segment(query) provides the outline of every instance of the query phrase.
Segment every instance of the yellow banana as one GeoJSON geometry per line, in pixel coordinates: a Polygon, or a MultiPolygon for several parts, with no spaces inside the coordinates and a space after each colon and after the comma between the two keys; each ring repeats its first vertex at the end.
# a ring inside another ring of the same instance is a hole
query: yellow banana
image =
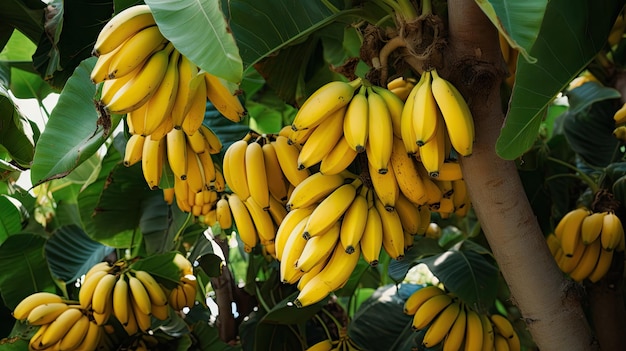
{"type": "Polygon", "coordinates": [[[329,260],[321,271],[303,286],[293,303],[299,308],[313,304],[322,300],[331,292],[335,291],[346,283],[357,264],[360,256],[360,248],[352,254],[348,254],[339,242],[335,248],[329,260]]]}
{"type": "Polygon", "coordinates": [[[145,179],[151,189],[157,189],[159,185],[162,173],[164,159],[165,157],[166,147],[165,138],[157,141],[145,137],[142,155],[142,170],[145,179]]]}
{"type": "Polygon", "coordinates": [[[275,245],[277,259],[280,261],[282,257],[282,253],[284,250],[285,244],[288,239],[297,226],[300,222],[305,221],[304,226],[308,218],[313,211],[315,207],[307,207],[305,208],[300,208],[289,211],[283,220],[278,227],[276,232],[275,245]]]}
{"type": "MultiPolygon", "coordinates": [[[[563,251],[566,256],[571,256],[573,255],[577,245],[581,242],[581,226],[584,219],[590,214],[587,209],[579,208],[580,209],[573,210],[571,215],[567,216],[566,223],[564,223],[562,233],[560,237],[561,247],[563,251]]],[[[559,237],[558,233],[556,237],[559,237]]]]}
{"type": "Polygon", "coordinates": [[[615,124],[618,125],[625,123],[626,123],[626,103],[622,105],[622,107],[615,112],[614,117],[615,124]]]}
{"type": "MultiPolygon", "coordinates": [[[[455,301],[442,310],[436,317],[428,328],[425,334],[422,342],[425,347],[430,348],[442,342],[446,337],[455,323],[457,317],[461,318],[465,318],[465,313],[460,313],[462,309],[461,304],[457,301],[455,301]]],[[[465,331],[465,327],[461,331],[461,336],[465,331]]]]}
{"type": "Polygon", "coordinates": [[[319,262],[308,271],[303,273],[297,283],[297,288],[298,290],[302,290],[305,285],[313,278],[321,272],[321,271],[325,266],[329,259],[331,255],[332,254],[328,254],[327,257],[319,262]]]}
{"type": "Polygon", "coordinates": [[[507,339],[507,343],[510,351],[520,351],[521,349],[521,341],[517,333],[514,333],[512,338],[507,339]]]}
{"type": "Polygon", "coordinates": [[[464,351],[479,351],[483,348],[484,338],[484,334],[483,325],[480,314],[473,310],[466,307],[466,318],[467,318],[465,334],[465,344],[464,351]]]}
{"type": "Polygon", "coordinates": [[[232,215],[228,201],[227,196],[222,196],[218,201],[216,205],[216,219],[220,224],[220,228],[225,229],[232,227],[232,215]]]}
{"type": "Polygon", "coordinates": [[[25,320],[34,308],[41,305],[49,303],[62,303],[63,301],[62,297],[52,293],[46,292],[36,292],[26,297],[19,302],[16,306],[12,313],[13,317],[18,320],[25,320]]]}
{"type": "Polygon", "coordinates": [[[129,288],[130,296],[133,302],[141,313],[148,315],[151,313],[151,306],[152,304],[150,296],[147,290],[145,285],[136,276],[136,271],[134,275],[127,273],[126,275],[128,279],[128,284],[129,288]]]}
{"type": "Polygon", "coordinates": [[[272,196],[270,196],[270,206],[268,211],[273,221],[276,228],[280,225],[286,216],[288,212],[282,203],[278,200],[272,196]]]}
{"type": "Polygon", "coordinates": [[[178,58],[180,54],[177,50],[173,50],[170,56],[165,75],[151,97],[146,103],[146,109],[144,125],[144,133],[153,135],[166,119],[171,117],[171,112],[177,95],[178,83],[178,71],[177,66],[178,58]]]}
{"type": "Polygon", "coordinates": [[[126,144],[125,151],[124,159],[123,160],[123,164],[127,167],[131,166],[135,164],[141,160],[143,147],[145,139],[145,137],[138,134],[133,134],[128,140],[126,144]]]}
{"type": "Polygon", "coordinates": [[[245,158],[246,152],[248,145],[246,140],[238,140],[231,144],[224,155],[224,164],[228,163],[228,167],[225,167],[224,174],[228,184],[232,191],[238,195],[244,202],[250,195],[249,186],[247,180],[247,174],[245,158]]]}
{"type": "Polygon", "coordinates": [[[90,78],[93,83],[97,84],[104,81],[109,79],[109,68],[110,64],[119,50],[124,46],[122,44],[116,48],[112,51],[106,54],[100,55],[95,63],[94,67],[90,73],[90,78]]]}
{"type": "Polygon", "coordinates": [[[188,201],[189,199],[189,188],[186,180],[180,180],[180,178],[175,178],[174,183],[174,188],[176,204],[181,211],[187,212],[191,212],[191,206],[188,201]]]}
{"type": "MultiPolygon", "coordinates": [[[[108,79],[101,83],[101,88],[100,101],[103,106],[108,104],[118,92],[119,90],[131,81],[140,73],[144,66],[136,67],[136,70],[126,75],[116,79],[108,79]]],[[[140,113],[135,115],[140,116],[140,113]]],[[[142,125],[137,125],[142,128],[142,125]]],[[[139,135],[141,133],[136,131],[139,135]]],[[[138,106],[137,109],[140,107],[142,106],[138,106]]]]}
{"type": "MultiPolygon", "coordinates": [[[[171,112],[173,123],[175,128],[182,128],[182,124],[190,106],[191,97],[194,95],[195,91],[191,91],[191,84],[194,77],[198,76],[198,67],[194,64],[184,55],[180,55],[178,64],[179,78],[176,99],[171,112]]],[[[195,84],[197,85],[197,78],[195,84]]]]}
{"type": "Polygon", "coordinates": [[[206,92],[207,88],[204,82],[202,73],[199,73],[190,81],[188,101],[185,110],[185,114],[183,118],[181,127],[185,132],[186,134],[190,135],[196,132],[201,126],[204,120],[206,109],[206,99],[207,101],[206,92]]]}
{"type": "Polygon", "coordinates": [[[167,302],[167,297],[164,291],[158,283],[150,273],[140,270],[136,270],[138,271],[134,271],[135,277],[141,282],[148,294],[151,302],[154,305],[165,305],[167,302]]]}
{"type": "Polygon", "coordinates": [[[466,332],[468,320],[468,314],[464,308],[459,311],[460,312],[457,318],[451,328],[449,332],[446,336],[443,342],[443,347],[442,351],[459,351],[464,342],[466,338],[466,332]]]}
{"type": "Polygon", "coordinates": [[[194,197],[194,205],[202,206],[203,202],[203,198],[200,193],[205,189],[205,184],[206,180],[203,171],[204,171],[201,164],[197,154],[192,150],[187,142],[185,146],[187,149],[186,153],[187,159],[186,163],[187,165],[187,175],[186,180],[188,184],[190,193],[189,197],[194,197]],[[201,201],[197,201],[196,199],[201,199],[201,201]]]}
{"type": "Polygon", "coordinates": [[[320,162],[334,147],[338,141],[344,134],[343,124],[344,120],[345,108],[340,108],[323,121],[319,126],[315,128],[302,147],[298,157],[298,165],[299,169],[308,168],[320,162]]]}
{"type": "Polygon", "coordinates": [[[115,56],[111,59],[108,71],[110,79],[123,76],[130,73],[136,68],[141,65],[155,52],[162,49],[166,45],[167,41],[163,36],[156,25],[154,25],[141,30],[126,40],[121,46],[115,56]]]}
{"type": "Polygon", "coordinates": [[[361,152],[365,151],[365,147],[368,139],[369,130],[368,125],[369,114],[368,112],[369,108],[368,99],[365,94],[366,90],[364,87],[361,87],[359,93],[354,96],[347,106],[343,120],[343,134],[350,147],[357,152],[361,152]]]}
{"type": "Polygon", "coordinates": [[[295,147],[297,146],[289,144],[288,138],[278,135],[275,140],[271,142],[274,147],[281,169],[286,178],[292,185],[296,186],[310,175],[311,172],[307,169],[298,169],[298,160],[299,150],[295,147]]]}
{"type": "Polygon", "coordinates": [[[34,325],[41,325],[48,324],[55,320],[59,315],[69,308],[69,304],[62,302],[53,302],[41,304],[33,308],[31,312],[28,315],[27,320],[29,324],[34,325]]]}
{"type": "Polygon", "coordinates": [[[371,266],[376,266],[378,263],[380,252],[382,248],[382,231],[383,229],[380,215],[375,207],[370,207],[368,210],[365,227],[360,242],[361,253],[365,261],[371,266]]]}
{"type": "Polygon", "coordinates": [[[394,136],[401,138],[401,117],[404,106],[404,102],[399,97],[389,90],[382,87],[376,86],[371,86],[375,93],[379,94],[384,101],[389,111],[392,122],[393,132],[394,136]]]}
{"type": "Polygon", "coordinates": [[[505,317],[499,314],[493,314],[489,316],[496,332],[504,337],[504,338],[509,339],[514,337],[515,331],[511,322],[505,317]]]}
{"type": "Polygon", "coordinates": [[[307,239],[317,235],[320,235],[332,227],[344,213],[353,201],[356,195],[356,189],[354,185],[350,183],[351,184],[345,184],[339,187],[331,193],[323,200],[319,203],[308,219],[303,235],[307,239]]]}
{"type": "Polygon", "coordinates": [[[82,308],[87,308],[91,305],[95,289],[101,279],[110,274],[104,270],[99,270],[95,271],[88,275],[86,275],[82,284],[79,291],[79,302],[82,308]]]}
{"type": "Polygon", "coordinates": [[[400,192],[398,180],[394,172],[388,172],[384,174],[379,173],[375,166],[368,161],[369,175],[376,196],[387,210],[393,210],[400,192]]]}
{"type": "Polygon", "coordinates": [[[602,230],[600,236],[601,241],[603,249],[610,251],[618,247],[619,243],[623,240],[624,236],[624,230],[621,222],[619,218],[614,213],[610,212],[603,217],[603,221],[602,230]]]}
{"type": "Polygon", "coordinates": [[[401,128],[401,132],[400,136],[395,136],[403,141],[406,152],[412,155],[417,154],[419,150],[419,146],[417,143],[417,136],[414,123],[415,119],[413,115],[421,108],[415,104],[416,100],[416,96],[427,77],[426,73],[421,75],[420,79],[416,85],[412,87],[406,99],[400,120],[401,128]]]}
{"type": "Polygon", "coordinates": [[[136,301],[133,299],[133,295],[131,293],[130,305],[133,311],[134,319],[136,322],[137,328],[142,331],[145,332],[149,330],[151,326],[151,319],[150,315],[142,312],[139,308],[136,301]]]}
{"type": "Polygon", "coordinates": [[[400,192],[395,204],[395,209],[399,217],[402,224],[403,231],[407,232],[410,235],[418,235],[423,227],[420,222],[420,215],[418,207],[412,203],[400,192]]]}
{"type": "Polygon", "coordinates": [[[268,183],[268,188],[271,195],[279,201],[284,202],[287,200],[287,181],[281,169],[273,144],[269,140],[262,145],[262,149],[264,157],[265,167],[265,171],[267,175],[268,183]]]}
{"type": "Polygon", "coordinates": [[[38,350],[42,348],[41,340],[43,335],[47,329],[49,325],[50,324],[46,324],[39,327],[35,333],[34,333],[29,342],[29,350],[38,350]]]}
{"type": "Polygon", "coordinates": [[[447,294],[438,294],[432,297],[423,302],[416,311],[413,318],[412,326],[414,330],[419,330],[423,329],[431,323],[439,313],[445,309],[449,305],[454,302],[451,296],[447,294]]]}
{"type": "Polygon", "coordinates": [[[229,206],[233,215],[233,219],[236,227],[237,227],[237,232],[244,245],[244,251],[249,252],[257,245],[258,239],[257,231],[251,216],[247,208],[241,198],[235,193],[228,195],[228,200],[229,206]]]}
{"type": "Polygon", "coordinates": [[[288,143],[295,146],[300,150],[303,145],[308,141],[308,139],[317,128],[317,126],[312,128],[295,131],[291,130],[290,129],[288,137],[288,143]]]}
{"type": "Polygon", "coordinates": [[[419,89],[415,97],[415,106],[412,115],[414,132],[416,136],[416,143],[421,147],[429,142],[435,135],[438,128],[443,132],[445,125],[438,110],[437,104],[433,95],[433,88],[430,72],[426,72],[422,75],[425,76],[423,83],[419,85],[419,89]]]}
{"type": "Polygon", "coordinates": [[[611,266],[613,257],[614,250],[609,251],[601,248],[600,253],[598,260],[594,269],[591,273],[587,278],[593,283],[597,282],[605,276],[609,270],[611,266]]]}
{"type": "Polygon", "coordinates": [[[113,314],[118,320],[122,325],[128,325],[130,317],[128,306],[129,302],[129,288],[128,283],[122,275],[117,281],[114,287],[113,292],[113,314]]]}
{"type": "Polygon", "coordinates": [[[400,219],[396,210],[395,209],[390,211],[386,209],[380,201],[375,201],[375,206],[381,218],[382,226],[382,245],[385,250],[392,259],[399,260],[404,257],[404,236],[400,219]]]}
{"type": "Polygon", "coordinates": [[[210,154],[216,154],[220,153],[223,145],[221,141],[214,131],[205,125],[201,125],[199,131],[204,138],[206,142],[205,148],[209,151],[210,154]]]}
{"type": "Polygon", "coordinates": [[[91,303],[91,308],[96,312],[102,314],[108,309],[108,306],[112,304],[112,295],[115,284],[117,280],[116,276],[113,274],[107,274],[100,279],[93,292],[93,297],[91,303]]]}
{"type": "Polygon", "coordinates": [[[94,45],[93,53],[97,56],[105,54],[112,51],[129,38],[144,28],[155,25],[155,20],[148,5],[136,5],[128,8],[120,12],[108,21],[101,30],[94,45]]]}
{"type": "Polygon", "coordinates": [[[580,256],[574,267],[570,268],[567,272],[563,271],[568,274],[574,281],[581,282],[591,274],[596,266],[600,255],[600,251],[602,250],[601,243],[597,240],[588,245],[584,245],[581,243],[580,245],[584,247],[583,252],[580,256]]]}
{"type": "Polygon", "coordinates": [[[618,140],[623,143],[626,142],[626,125],[620,125],[614,129],[612,133],[615,137],[618,140]]]}
{"type": "MultiPolygon", "coordinates": [[[[429,176],[433,178],[438,178],[442,166],[447,155],[445,153],[445,136],[444,129],[445,127],[443,121],[440,121],[435,129],[435,135],[426,143],[420,146],[419,150],[420,160],[422,164],[428,173],[429,176]]],[[[439,112],[435,112],[436,114],[435,118],[440,119],[441,117],[437,116],[439,112]]]]}
{"type": "Polygon", "coordinates": [[[82,340],[76,348],[76,350],[95,350],[102,336],[102,332],[103,328],[92,321],[90,321],[88,327],[87,332],[82,340]]]}
{"type": "MultiPolygon", "coordinates": [[[[460,163],[456,161],[451,161],[447,160],[442,164],[440,166],[439,172],[437,178],[438,180],[445,181],[451,181],[462,180],[463,176],[461,168],[460,163]]],[[[448,155],[447,151],[445,154],[448,155]]]]}
{"type": "Polygon", "coordinates": [[[169,55],[173,47],[170,42],[165,49],[158,51],[151,56],[137,73],[129,73],[133,77],[116,91],[108,103],[103,100],[105,107],[110,113],[122,114],[136,109],[147,102],[153,96],[166,74],[168,67],[169,55]]]}
{"type": "Polygon", "coordinates": [[[320,173],[328,175],[337,174],[345,170],[355,159],[358,153],[350,147],[344,135],[342,136],[334,147],[322,160],[320,164],[320,173]]]}
{"type": "Polygon", "coordinates": [[[554,229],[554,233],[559,241],[562,239],[564,231],[565,226],[569,219],[574,216],[583,216],[579,213],[583,211],[588,213],[588,211],[585,207],[581,207],[576,209],[575,209],[568,212],[563,216],[554,229]]]}
{"type": "Polygon", "coordinates": [[[261,244],[265,245],[275,240],[276,228],[269,212],[264,210],[256,201],[254,198],[250,197],[244,201],[244,203],[248,210],[256,228],[257,233],[259,237],[261,244]]]}
{"type": "Polygon", "coordinates": [[[303,249],[295,263],[295,268],[305,272],[309,271],[320,262],[328,257],[333,250],[338,241],[340,233],[341,223],[337,222],[336,224],[323,234],[318,236],[313,237],[307,240],[303,249]]]}
{"type": "MultiPolygon", "coordinates": [[[[149,135],[151,139],[156,141],[160,140],[166,136],[173,128],[174,130],[173,121],[171,117],[171,114],[169,114],[165,116],[161,122],[153,132],[149,135]]],[[[144,106],[148,105],[149,104],[145,104],[144,106]]]]}
{"type": "Polygon", "coordinates": [[[436,70],[432,70],[432,91],[435,99],[445,121],[446,126],[451,143],[457,153],[463,156],[468,156],[472,154],[475,131],[474,130],[474,122],[469,107],[460,92],[449,82],[439,76],[436,70]]]}
{"type": "Polygon", "coordinates": [[[289,234],[289,236],[285,242],[280,255],[278,255],[278,247],[277,250],[277,257],[280,257],[280,274],[281,280],[283,283],[294,284],[303,272],[299,269],[296,268],[296,264],[308,241],[302,236],[306,223],[303,219],[294,228],[289,234]]]}
{"type": "Polygon", "coordinates": [[[292,123],[292,128],[294,131],[312,128],[319,124],[333,112],[347,105],[352,98],[355,91],[361,84],[361,79],[358,78],[348,83],[340,81],[333,81],[326,84],[321,87],[308,97],[298,111],[292,123]]]}
{"type": "Polygon", "coordinates": [[[204,72],[204,76],[206,84],[206,95],[216,109],[225,117],[231,121],[237,123],[243,120],[247,115],[247,111],[238,98],[236,93],[232,93],[226,85],[226,83],[222,81],[217,77],[207,72],[204,72]]]}
{"type": "Polygon", "coordinates": [[[254,142],[248,144],[245,153],[245,171],[250,195],[263,210],[268,210],[270,205],[269,202],[268,178],[266,172],[264,157],[261,144],[254,142]]]}
{"type": "Polygon", "coordinates": [[[90,325],[89,317],[82,315],[71,327],[58,343],[59,350],[75,350],[80,344],[83,340],[87,333],[89,329],[90,325]]]}
{"type": "Polygon", "coordinates": [[[483,336],[482,341],[483,339],[482,347],[479,351],[494,351],[494,345],[495,333],[493,328],[493,324],[491,322],[489,318],[486,314],[479,314],[483,330],[483,336]]]}
{"type": "Polygon", "coordinates": [[[368,210],[368,205],[367,200],[363,191],[367,188],[363,187],[360,193],[356,195],[353,201],[345,212],[340,225],[340,240],[342,244],[346,249],[348,253],[353,253],[360,242],[366,227],[368,210]]]}
{"type": "Polygon", "coordinates": [[[60,315],[52,322],[47,327],[41,338],[41,346],[44,348],[51,346],[63,338],[76,322],[84,316],[82,310],[77,308],[69,308],[60,315]]]}
{"type": "Polygon", "coordinates": [[[130,134],[138,134],[144,136],[149,136],[145,132],[144,124],[145,122],[145,115],[147,106],[145,104],[132,111],[129,111],[126,115],[126,122],[130,134]]]}
{"type": "Polygon", "coordinates": [[[162,321],[168,319],[169,315],[169,304],[159,305],[152,304],[151,309],[151,315],[157,319],[162,321]]]}
{"type": "Polygon", "coordinates": [[[340,186],[344,184],[345,179],[342,174],[326,175],[318,172],[310,175],[295,187],[288,200],[286,206],[287,210],[291,210],[297,208],[308,207],[321,201],[340,186]]]}
{"type": "Polygon", "coordinates": [[[560,249],[560,242],[553,233],[549,233],[546,237],[546,242],[549,249],[553,257],[554,256],[555,256],[557,251],[560,249]]]}
{"type": "Polygon", "coordinates": [[[495,334],[494,346],[494,350],[497,351],[510,351],[507,340],[505,337],[499,334],[495,334]]]}
{"type": "Polygon", "coordinates": [[[368,126],[369,130],[367,142],[367,150],[368,162],[372,164],[379,173],[384,174],[388,172],[388,165],[390,161],[393,144],[393,128],[390,113],[382,97],[369,89],[367,98],[368,104],[368,126]]]}
{"type": "Polygon", "coordinates": [[[406,150],[402,141],[398,138],[394,138],[393,143],[393,147],[390,161],[399,191],[411,202],[416,205],[424,205],[427,201],[427,197],[424,183],[421,176],[416,168],[415,159],[407,154],[406,150]]]}
{"type": "Polygon", "coordinates": [[[325,339],[309,346],[305,351],[331,351],[333,348],[333,344],[330,339],[325,339]]]}
{"type": "Polygon", "coordinates": [[[200,153],[196,153],[197,159],[199,162],[199,166],[204,176],[204,180],[205,190],[215,190],[216,185],[215,185],[217,178],[217,172],[216,168],[210,153],[208,152],[204,152],[200,153]]]}

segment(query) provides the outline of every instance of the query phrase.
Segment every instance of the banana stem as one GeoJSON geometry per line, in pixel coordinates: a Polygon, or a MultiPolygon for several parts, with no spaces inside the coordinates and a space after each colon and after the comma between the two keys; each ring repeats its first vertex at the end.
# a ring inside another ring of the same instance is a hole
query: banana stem
{"type": "Polygon", "coordinates": [[[381,72],[380,80],[382,84],[386,84],[387,77],[388,73],[388,59],[390,54],[397,49],[401,47],[406,47],[406,42],[402,36],[396,36],[387,42],[379,52],[379,60],[381,72]]]}
{"type": "MultiPolygon", "coordinates": [[[[577,173],[575,175],[571,175],[577,178],[586,183],[592,191],[594,193],[598,191],[598,184],[590,177],[576,167],[568,163],[553,157],[547,157],[547,160],[554,162],[570,169],[577,173]]],[[[549,180],[556,176],[553,176],[546,179],[549,180]]]]}
{"type": "Polygon", "coordinates": [[[422,0],[422,3],[421,16],[423,16],[432,14],[432,5],[431,0],[422,0]]]}
{"type": "Polygon", "coordinates": [[[400,15],[407,20],[412,20],[418,17],[417,11],[413,5],[410,0],[397,0],[398,3],[400,8],[401,8],[401,12],[398,14],[400,15]]]}

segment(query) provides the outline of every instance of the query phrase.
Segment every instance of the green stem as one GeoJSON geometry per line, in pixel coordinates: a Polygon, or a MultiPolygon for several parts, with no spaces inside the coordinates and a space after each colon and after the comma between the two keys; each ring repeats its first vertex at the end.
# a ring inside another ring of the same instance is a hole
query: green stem
{"type": "Polygon", "coordinates": [[[422,0],[422,4],[421,15],[423,16],[432,14],[432,5],[431,0],[422,0]]]}
{"type": "Polygon", "coordinates": [[[328,0],[321,0],[322,2],[331,12],[335,14],[340,12],[341,11],[328,0]]]}
{"type": "MultiPolygon", "coordinates": [[[[322,327],[323,328],[328,340],[332,340],[332,338],[331,334],[329,330],[324,322],[318,314],[315,314],[314,316],[318,321],[322,327]]],[[[322,310],[324,310],[323,308],[322,310]]]]}
{"type": "Polygon", "coordinates": [[[336,325],[338,329],[341,329],[343,326],[343,324],[336,319],[330,312],[323,308],[322,307],[322,312],[326,314],[336,325]]]}
{"type": "Polygon", "coordinates": [[[192,217],[192,212],[188,213],[187,217],[184,222],[179,229],[174,238],[174,241],[177,241],[182,234],[187,225],[191,219],[192,217]]]}
{"type": "MultiPolygon", "coordinates": [[[[586,183],[592,191],[594,193],[598,191],[598,186],[594,180],[576,167],[568,163],[553,157],[547,157],[547,161],[548,160],[561,165],[572,170],[576,173],[575,177],[586,183]]],[[[554,177],[549,177],[547,180],[554,177]]]]}
{"type": "Polygon", "coordinates": [[[270,308],[262,297],[261,291],[260,290],[258,286],[255,286],[256,294],[257,297],[259,302],[266,312],[269,311],[270,311],[271,308],[270,308]]]}
{"type": "Polygon", "coordinates": [[[403,16],[403,10],[399,4],[396,1],[392,0],[374,0],[372,1],[381,7],[381,8],[386,9],[386,5],[392,9],[396,14],[403,16]]]}
{"type": "Polygon", "coordinates": [[[413,5],[410,0],[397,0],[398,3],[401,10],[400,10],[399,14],[404,18],[409,21],[414,19],[418,17],[417,11],[413,5]]]}

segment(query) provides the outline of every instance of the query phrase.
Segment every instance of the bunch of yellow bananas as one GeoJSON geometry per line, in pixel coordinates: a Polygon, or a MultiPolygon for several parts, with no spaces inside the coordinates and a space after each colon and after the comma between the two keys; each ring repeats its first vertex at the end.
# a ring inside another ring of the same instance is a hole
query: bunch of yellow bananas
{"type": "Polygon", "coordinates": [[[606,275],[611,265],[614,251],[624,251],[624,230],[620,220],[613,212],[592,212],[582,206],[569,212],[559,221],[554,231],[546,237],[547,243],[560,269],[574,280],[580,282],[586,279],[594,283],[606,275]]]}
{"type": "Polygon", "coordinates": [[[488,315],[479,313],[472,309],[457,298],[438,287],[432,285],[421,288],[408,297],[404,305],[404,312],[409,315],[413,315],[412,327],[416,330],[427,329],[422,342],[425,347],[430,348],[441,343],[444,351],[460,351],[464,344],[464,350],[470,351],[479,350],[512,350],[519,351],[521,347],[520,339],[509,320],[498,314],[488,315]]]}
{"type": "Polygon", "coordinates": [[[60,296],[45,292],[37,292],[26,297],[17,305],[13,312],[14,318],[27,321],[30,325],[41,326],[29,340],[29,350],[93,350],[97,348],[103,332],[101,326],[89,318],[89,312],[80,305],[66,301],[60,296]]]}
{"type": "Polygon", "coordinates": [[[169,292],[168,299],[170,305],[174,310],[179,311],[183,310],[186,307],[193,307],[196,298],[197,286],[197,281],[196,277],[192,274],[184,274],[181,278],[177,286],[169,292]]]}

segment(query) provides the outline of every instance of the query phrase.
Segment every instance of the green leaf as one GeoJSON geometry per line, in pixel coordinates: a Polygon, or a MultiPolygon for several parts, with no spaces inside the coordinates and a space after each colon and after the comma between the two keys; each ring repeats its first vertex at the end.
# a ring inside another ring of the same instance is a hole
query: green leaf
{"type": "Polygon", "coordinates": [[[13,199],[6,195],[0,195],[0,245],[10,236],[19,232],[22,228],[22,217],[21,212],[19,208],[14,202],[18,200],[13,199]]]}
{"type": "Polygon", "coordinates": [[[103,260],[103,258],[114,250],[90,239],[82,229],[74,225],[71,225],[58,228],[48,240],[45,245],[45,253],[52,272],[57,278],[67,283],[74,281],[87,272],[90,267],[103,260]]]}
{"type": "Polygon", "coordinates": [[[265,323],[272,324],[282,324],[286,325],[303,323],[312,318],[322,307],[326,302],[326,300],[315,304],[300,308],[296,307],[292,301],[297,297],[297,292],[284,299],[277,304],[260,319],[259,323],[261,324],[265,323]]]}
{"type": "Polygon", "coordinates": [[[432,256],[422,260],[429,268],[432,273],[442,282],[447,289],[456,295],[464,302],[471,306],[476,306],[483,309],[489,308],[496,299],[499,271],[493,262],[488,261],[484,256],[472,250],[449,250],[439,255],[432,256]]]}
{"type": "Polygon", "coordinates": [[[0,11],[0,28],[5,31],[5,27],[16,28],[27,36],[31,41],[36,42],[40,37],[43,32],[43,23],[45,3],[41,1],[4,0],[2,4],[2,11],[0,11]]]}
{"type": "Polygon", "coordinates": [[[221,351],[236,350],[240,350],[240,348],[231,346],[220,339],[219,333],[217,328],[209,325],[210,324],[203,321],[194,324],[192,328],[192,332],[195,337],[195,339],[198,343],[198,349],[203,350],[221,351]]]}
{"type": "Polygon", "coordinates": [[[165,0],[147,0],[146,2],[150,7],[163,35],[173,43],[180,52],[204,70],[231,82],[240,83],[243,75],[243,66],[237,45],[222,11],[219,0],[206,0],[202,1],[186,0],[173,1],[165,0]]]}
{"type": "Polygon", "coordinates": [[[12,309],[25,297],[35,292],[44,291],[55,292],[55,284],[50,274],[49,268],[43,254],[44,238],[38,235],[27,233],[23,233],[10,236],[0,247],[0,291],[6,306],[12,309]]]}
{"type": "Polygon", "coordinates": [[[515,48],[530,62],[536,62],[535,58],[529,56],[528,52],[534,43],[540,28],[548,1],[544,0],[514,1],[515,0],[476,0],[476,2],[490,20],[498,29],[502,33],[506,36],[508,41],[515,48]]]}
{"type": "Polygon", "coordinates": [[[538,60],[534,65],[524,60],[519,60],[516,75],[516,80],[506,120],[496,144],[496,151],[500,157],[511,160],[518,157],[533,145],[546,109],[555,96],[587,65],[604,45],[615,18],[623,6],[622,1],[612,0],[605,0],[593,3],[562,0],[549,1],[538,38],[530,51],[530,55],[538,60]]]}
{"type": "Polygon", "coordinates": [[[165,285],[171,287],[176,286],[180,278],[179,267],[174,263],[175,251],[171,251],[163,254],[154,254],[131,263],[130,268],[134,270],[142,270],[148,272],[156,279],[165,285]]]}
{"type": "Polygon", "coordinates": [[[574,114],[579,113],[591,106],[593,103],[605,100],[618,99],[621,97],[621,93],[616,89],[604,86],[596,82],[588,82],[580,86],[567,92],[566,94],[568,98],[569,106],[569,111],[574,114]]]}
{"type": "Polygon", "coordinates": [[[27,119],[20,114],[9,97],[9,93],[0,86],[0,124],[3,128],[0,128],[0,145],[4,147],[13,161],[22,167],[29,168],[32,161],[33,161],[34,147],[32,139],[33,132],[30,124],[27,119]]]}
{"type": "Polygon", "coordinates": [[[389,276],[396,282],[400,282],[403,280],[410,268],[419,263],[422,258],[443,253],[444,251],[438,244],[436,240],[428,238],[416,238],[413,248],[407,252],[403,260],[400,261],[392,260],[389,265],[388,272],[389,276]]]}
{"type": "MultiPolygon", "coordinates": [[[[64,177],[94,154],[106,140],[105,130],[99,124],[99,117],[92,100],[96,90],[95,85],[91,83],[89,76],[96,60],[95,57],[82,62],[67,83],[60,95],[58,101],[36,146],[31,173],[31,181],[34,186],[49,180],[64,177]]],[[[121,119],[120,115],[111,115],[111,130],[115,129],[121,119]]]]}

